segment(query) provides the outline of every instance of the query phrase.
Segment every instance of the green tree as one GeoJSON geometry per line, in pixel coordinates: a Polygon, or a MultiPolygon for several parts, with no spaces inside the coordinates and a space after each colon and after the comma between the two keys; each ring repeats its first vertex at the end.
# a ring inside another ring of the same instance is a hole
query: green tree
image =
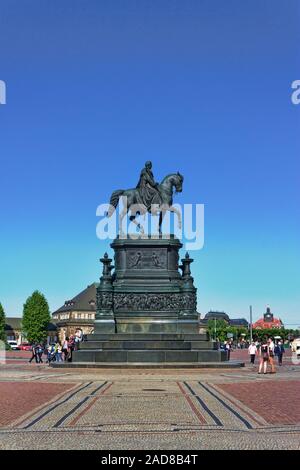
{"type": "Polygon", "coordinates": [[[207,327],[208,332],[211,339],[217,339],[221,341],[225,341],[226,338],[227,340],[227,333],[228,325],[226,321],[225,320],[211,319],[212,320],[208,320],[207,327]]]}
{"type": "Polygon", "coordinates": [[[246,340],[250,339],[250,334],[249,330],[245,327],[235,327],[235,339],[237,340],[241,340],[239,339],[244,338],[246,340]]]}
{"type": "Polygon", "coordinates": [[[296,334],[296,330],[292,330],[283,328],[271,328],[267,329],[253,329],[253,338],[259,340],[257,341],[261,341],[266,337],[270,337],[274,338],[275,336],[279,336],[284,340],[290,339],[288,338],[290,337],[297,336],[296,334]]]}
{"type": "Polygon", "coordinates": [[[23,309],[22,328],[26,336],[28,341],[32,343],[41,342],[45,341],[47,337],[47,331],[48,325],[51,319],[48,303],[45,297],[38,291],[36,291],[27,299],[23,309]]]}
{"type": "Polygon", "coordinates": [[[6,341],[5,327],[6,321],[5,312],[3,307],[1,303],[0,304],[0,340],[5,341],[6,341]]]}
{"type": "Polygon", "coordinates": [[[233,336],[233,340],[237,341],[241,339],[243,333],[245,339],[248,339],[249,335],[248,329],[244,327],[238,327],[230,325],[224,320],[218,320],[210,319],[207,324],[207,328],[209,335],[211,339],[215,339],[215,337],[222,342],[228,339],[227,333],[231,333],[233,336]]]}

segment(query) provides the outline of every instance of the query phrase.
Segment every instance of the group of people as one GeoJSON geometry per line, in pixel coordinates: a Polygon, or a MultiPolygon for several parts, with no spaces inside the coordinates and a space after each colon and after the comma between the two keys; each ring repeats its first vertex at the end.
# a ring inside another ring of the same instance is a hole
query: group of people
{"type": "Polygon", "coordinates": [[[278,365],[282,367],[283,355],[285,351],[283,342],[279,340],[275,344],[272,338],[265,337],[261,342],[262,343],[252,341],[248,348],[248,352],[250,356],[250,363],[255,366],[255,359],[257,355],[259,358],[259,367],[258,374],[264,373],[265,375],[270,365],[271,373],[275,373],[275,355],[278,359],[278,365]]]}
{"type": "Polygon", "coordinates": [[[31,347],[32,356],[31,357],[29,360],[29,363],[31,363],[34,359],[36,363],[43,363],[42,357],[44,352],[44,347],[42,344],[38,343],[39,344],[33,344],[31,347]]]}
{"type": "MultiPolygon", "coordinates": [[[[243,345],[239,347],[242,348],[248,347],[248,353],[250,357],[250,364],[255,365],[255,360],[257,355],[259,358],[259,368],[258,373],[261,374],[262,373],[266,374],[268,370],[268,366],[270,366],[270,372],[275,374],[275,357],[277,356],[279,366],[282,366],[283,360],[283,356],[285,352],[284,344],[282,340],[278,340],[275,344],[272,338],[265,337],[261,342],[253,341],[249,343],[245,347],[246,341],[243,345]]],[[[223,349],[227,352],[227,359],[230,360],[231,350],[236,347],[231,340],[226,340],[221,347],[223,349]]]]}
{"type": "Polygon", "coordinates": [[[36,363],[43,363],[42,357],[44,353],[47,357],[46,363],[50,364],[50,363],[55,361],[60,362],[66,361],[71,362],[72,358],[73,351],[78,349],[80,343],[83,339],[83,334],[82,330],[78,328],[75,333],[75,335],[71,335],[63,340],[62,343],[58,342],[50,344],[45,346],[40,343],[38,344],[33,344],[31,348],[32,355],[29,360],[30,364],[34,359],[36,363]]]}

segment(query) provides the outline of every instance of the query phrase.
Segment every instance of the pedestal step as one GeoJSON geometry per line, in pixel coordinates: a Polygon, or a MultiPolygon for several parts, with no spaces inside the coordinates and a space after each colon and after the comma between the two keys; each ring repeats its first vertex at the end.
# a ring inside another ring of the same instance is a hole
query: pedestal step
{"type": "Polygon", "coordinates": [[[80,351],[87,350],[157,350],[203,350],[201,349],[213,350],[217,350],[217,343],[209,341],[200,341],[168,340],[125,340],[110,340],[106,341],[87,341],[80,344],[80,351]]]}
{"type": "Polygon", "coordinates": [[[151,340],[158,341],[156,340],[165,341],[202,341],[208,341],[208,334],[185,334],[173,333],[169,334],[163,333],[151,333],[147,334],[137,333],[116,333],[114,334],[92,334],[86,335],[86,340],[89,341],[117,341],[115,340],[126,341],[134,340],[141,341],[146,341],[151,340]]]}
{"type": "Polygon", "coordinates": [[[50,366],[56,368],[89,368],[112,369],[203,369],[210,368],[223,369],[227,369],[244,367],[245,363],[238,361],[224,361],[220,362],[209,362],[177,363],[173,362],[165,363],[119,363],[101,362],[103,363],[85,362],[78,363],[72,362],[54,362],[50,363],[50,366]]]}
{"type": "Polygon", "coordinates": [[[137,350],[139,349],[131,350],[89,350],[81,350],[73,352],[73,362],[77,363],[86,362],[91,362],[100,363],[107,362],[114,363],[118,362],[123,363],[171,363],[175,362],[179,363],[184,362],[188,362],[192,363],[197,362],[213,362],[226,361],[227,355],[225,351],[213,350],[180,350],[137,350]]]}

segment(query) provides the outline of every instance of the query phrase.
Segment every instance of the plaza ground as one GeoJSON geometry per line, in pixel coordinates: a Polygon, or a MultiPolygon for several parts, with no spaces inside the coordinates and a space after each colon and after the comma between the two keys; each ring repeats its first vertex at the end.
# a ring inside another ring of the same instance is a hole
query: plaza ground
{"type": "Polygon", "coordinates": [[[246,351],[237,351],[232,354],[232,359],[245,360],[246,368],[217,370],[211,369],[161,369],[157,370],[145,369],[71,369],[63,370],[53,369],[45,365],[27,364],[30,353],[23,351],[12,351],[7,354],[7,363],[0,366],[0,449],[169,449],[300,449],[300,365],[293,364],[289,352],[285,355],[283,367],[277,367],[277,374],[257,375],[257,368],[249,365],[246,351]]]}

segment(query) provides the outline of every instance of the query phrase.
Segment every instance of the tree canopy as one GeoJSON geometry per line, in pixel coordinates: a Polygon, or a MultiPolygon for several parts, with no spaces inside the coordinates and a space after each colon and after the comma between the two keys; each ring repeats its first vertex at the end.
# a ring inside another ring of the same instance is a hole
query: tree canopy
{"type": "Polygon", "coordinates": [[[233,335],[233,339],[236,340],[240,339],[244,335],[248,336],[248,329],[244,327],[237,327],[229,325],[225,320],[218,320],[210,319],[207,324],[207,328],[211,339],[217,339],[220,341],[224,341],[228,339],[228,334],[233,335]]]}
{"type": "Polygon", "coordinates": [[[48,303],[44,295],[38,291],[35,291],[26,301],[23,308],[22,329],[26,336],[28,341],[32,343],[43,342],[46,340],[47,336],[48,325],[51,319],[48,303]]]}
{"type": "MultiPolygon", "coordinates": [[[[207,324],[207,328],[209,335],[211,339],[216,339],[222,342],[228,339],[228,333],[233,334],[233,340],[237,341],[243,338],[246,340],[250,340],[250,330],[244,327],[237,327],[229,325],[225,320],[219,320],[210,319],[207,324]]],[[[271,337],[280,336],[284,340],[299,336],[299,330],[294,330],[282,328],[273,328],[271,329],[253,329],[253,339],[260,341],[265,337],[271,337]]]]}

